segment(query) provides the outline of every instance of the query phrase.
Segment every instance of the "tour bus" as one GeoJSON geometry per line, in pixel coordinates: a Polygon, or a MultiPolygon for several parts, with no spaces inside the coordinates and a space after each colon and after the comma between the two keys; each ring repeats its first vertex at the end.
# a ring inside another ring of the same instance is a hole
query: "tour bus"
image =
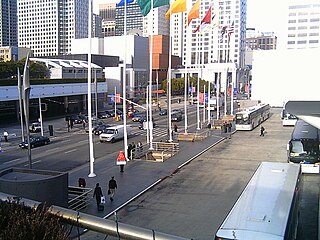
{"type": "Polygon", "coordinates": [[[296,124],[294,128],[290,139],[287,145],[288,157],[288,162],[297,163],[315,163],[319,162],[319,152],[320,154],[319,147],[320,142],[319,140],[320,130],[304,121],[299,119],[296,124]]]}
{"type": "Polygon", "coordinates": [[[300,165],[285,163],[262,162],[251,179],[234,205],[216,233],[215,240],[270,240],[293,240],[297,238],[299,194],[300,190],[299,182],[301,174],[300,165]]]}
{"type": "Polygon", "coordinates": [[[236,113],[236,123],[235,121],[236,130],[249,130],[249,131],[253,129],[259,125],[264,121],[269,118],[270,112],[270,108],[269,104],[265,104],[259,103],[260,104],[248,108],[243,110],[236,113]]]}
{"type": "Polygon", "coordinates": [[[298,119],[297,117],[285,111],[287,110],[283,109],[281,113],[282,125],[285,126],[295,126],[296,123],[298,119]]]}

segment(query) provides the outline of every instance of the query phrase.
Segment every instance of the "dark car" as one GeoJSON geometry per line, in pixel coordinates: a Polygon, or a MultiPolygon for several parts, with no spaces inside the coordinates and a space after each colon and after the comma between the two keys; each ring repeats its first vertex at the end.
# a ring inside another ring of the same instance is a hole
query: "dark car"
{"type": "Polygon", "coordinates": [[[98,112],[98,117],[99,119],[103,119],[111,117],[113,115],[111,113],[106,111],[101,111],[103,112],[98,112]]]}
{"type": "Polygon", "coordinates": [[[159,114],[161,116],[167,115],[168,112],[167,109],[164,109],[160,111],[159,114]]]}
{"type": "MultiPolygon", "coordinates": [[[[50,144],[50,139],[48,137],[44,136],[34,136],[30,137],[30,144],[31,148],[38,147],[38,146],[47,145],[49,142],[50,144]]],[[[26,139],[25,142],[20,143],[19,146],[21,148],[28,148],[28,143],[26,139]]]]}
{"type": "Polygon", "coordinates": [[[176,113],[175,113],[171,115],[171,121],[176,122],[182,121],[182,114],[176,113]]]}
{"type": "Polygon", "coordinates": [[[99,125],[94,128],[96,129],[93,129],[93,133],[96,135],[99,135],[104,132],[104,130],[108,128],[109,126],[110,128],[110,125],[106,125],[102,124],[103,125],[99,125]]]}
{"type": "MultiPolygon", "coordinates": [[[[140,123],[139,127],[138,128],[142,130],[147,129],[145,128],[144,127],[144,123],[140,123]]],[[[155,128],[157,126],[155,122],[153,122],[153,128],[155,128]]]]}
{"type": "MultiPolygon", "coordinates": [[[[143,116],[141,116],[138,121],[140,123],[146,122],[147,120],[147,116],[145,115],[143,116]]],[[[154,119],[152,116],[152,121],[154,121],[154,119]]]]}

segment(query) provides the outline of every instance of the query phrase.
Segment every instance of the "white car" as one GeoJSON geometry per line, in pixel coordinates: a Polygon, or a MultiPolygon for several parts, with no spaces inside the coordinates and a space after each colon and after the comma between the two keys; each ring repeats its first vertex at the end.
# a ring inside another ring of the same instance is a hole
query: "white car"
{"type": "Polygon", "coordinates": [[[32,132],[40,132],[41,130],[41,123],[37,122],[33,122],[31,126],[29,126],[29,130],[32,132]]]}

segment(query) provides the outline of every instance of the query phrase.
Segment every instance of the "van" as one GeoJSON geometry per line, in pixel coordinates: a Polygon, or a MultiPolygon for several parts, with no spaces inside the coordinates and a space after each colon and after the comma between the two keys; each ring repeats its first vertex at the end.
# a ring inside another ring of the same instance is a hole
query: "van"
{"type": "MultiPolygon", "coordinates": [[[[124,138],[124,125],[116,125],[118,126],[114,126],[106,128],[99,136],[100,142],[111,142],[113,143],[124,138]]],[[[131,134],[131,130],[132,130],[131,126],[127,126],[127,134],[128,136],[131,134]]]]}

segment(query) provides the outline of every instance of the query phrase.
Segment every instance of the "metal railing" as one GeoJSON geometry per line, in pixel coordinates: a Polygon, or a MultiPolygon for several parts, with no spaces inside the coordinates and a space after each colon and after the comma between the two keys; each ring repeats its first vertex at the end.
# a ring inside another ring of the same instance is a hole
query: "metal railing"
{"type": "Polygon", "coordinates": [[[80,210],[88,206],[92,200],[93,194],[92,196],[93,193],[91,188],[85,188],[81,187],[69,186],[68,189],[68,199],[69,197],[68,204],[68,208],[76,211],[80,210]]]}

